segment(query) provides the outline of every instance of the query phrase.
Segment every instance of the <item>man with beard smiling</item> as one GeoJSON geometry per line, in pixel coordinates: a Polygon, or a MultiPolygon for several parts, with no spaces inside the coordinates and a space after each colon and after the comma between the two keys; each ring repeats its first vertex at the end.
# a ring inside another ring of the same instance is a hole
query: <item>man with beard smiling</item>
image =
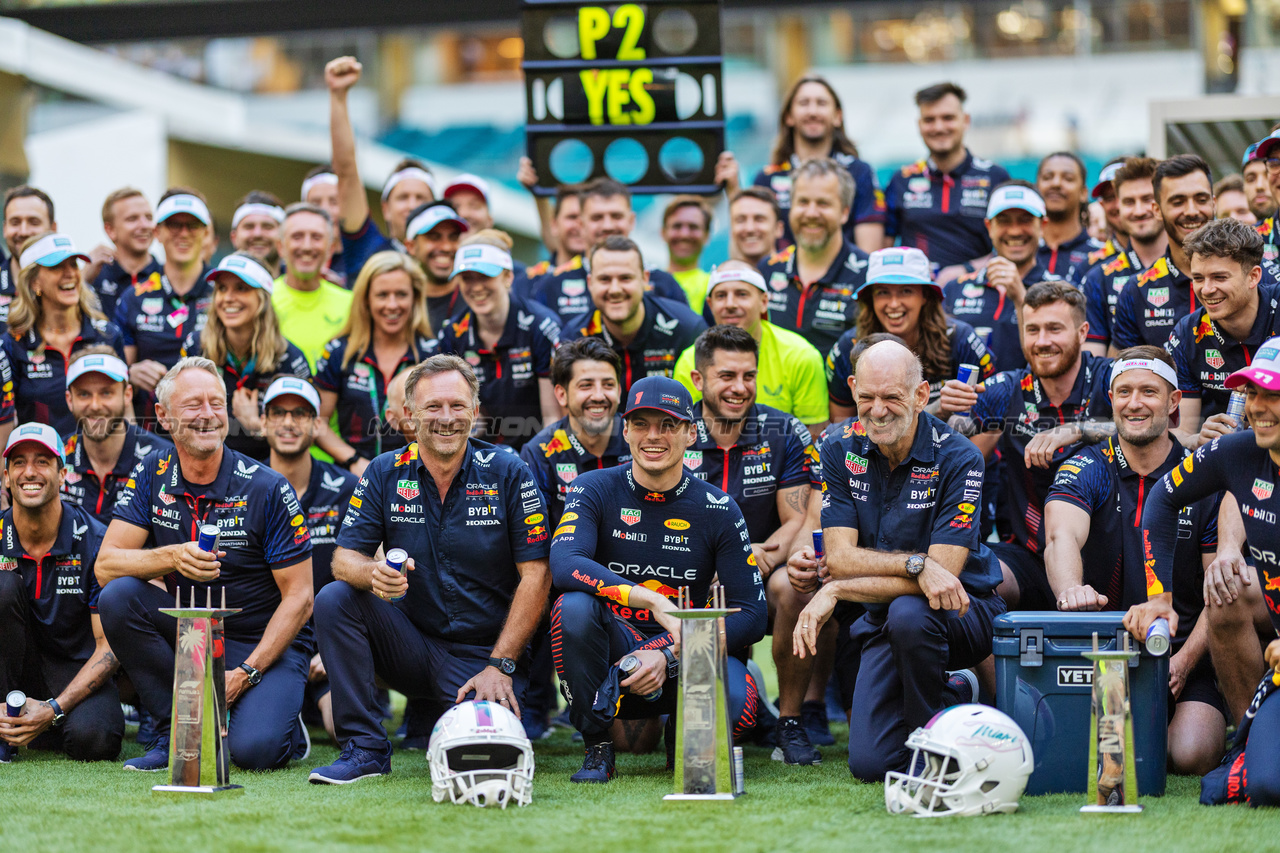
{"type": "MultiPolygon", "coordinates": [[[[1145,496],[1158,486],[1160,479],[1190,455],[1168,429],[1179,400],[1173,361],[1160,347],[1140,346],[1123,351],[1112,366],[1109,383],[1117,435],[1100,444],[1084,448],[1060,466],[1045,503],[1046,541],[1045,568],[1060,611],[1124,610],[1147,601],[1141,522],[1145,496]]],[[[1169,770],[1174,773],[1202,775],[1216,765],[1224,750],[1226,706],[1217,688],[1208,648],[1208,620],[1199,618],[1204,607],[1203,577],[1217,550],[1217,494],[1180,509],[1174,573],[1174,600],[1180,619],[1170,658],[1169,770]]]]}
{"type": "Polygon", "coordinates": [[[1127,283],[1157,262],[1167,252],[1168,240],[1160,210],[1156,204],[1153,179],[1159,161],[1143,157],[1130,157],[1114,172],[1112,182],[1116,198],[1117,214],[1127,239],[1127,245],[1088,271],[1082,288],[1086,296],[1089,331],[1085,349],[1098,356],[1107,356],[1112,341],[1115,313],[1120,294],[1127,283]]]}
{"type": "Polygon", "coordinates": [[[132,405],[133,390],[128,380],[128,369],[110,346],[100,345],[79,350],[71,356],[66,379],[67,405],[77,425],[77,431],[67,439],[64,448],[67,470],[62,489],[63,501],[82,508],[104,525],[110,523],[116,502],[134,466],[153,451],[172,449],[170,442],[129,422],[125,415],[132,405]]]}
{"type": "Polygon", "coordinates": [[[1142,344],[1163,346],[1179,320],[1197,308],[1197,299],[1189,275],[1190,265],[1183,243],[1191,233],[1214,218],[1214,209],[1211,174],[1207,163],[1197,155],[1179,155],[1160,162],[1151,180],[1156,202],[1168,239],[1168,247],[1164,256],[1156,260],[1152,266],[1126,283],[1118,298],[1111,347],[1114,351],[1142,344]]]}
{"type": "Polygon", "coordinates": [[[949,316],[970,324],[984,341],[991,352],[997,370],[1013,370],[1026,364],[1019,335],[1019,316],[1026,290],[1038,282],[1057,279],[1036,258],[1042,239],[1042,223],[1045,216],[1045,203],[1033,185],[1024,181],[1009,181],[996,188],[986,209],[986,226],[996,256],[982,270],[964,275],[945,285],[943,292],[943,308],[949,316]]]}
{"type": "Polygon", "coordinates": [[[98,605],[107,638],[136,687],[143,706],[156,721],[157,738],[143,756],[124,762],[129,771],[163,771],[169,764],[169,738],[177,620],[160,612],[176,600],[222,600],[239,611],[225,619],[226,699],[230,711],[228,745],[230,760],[243,769],[275,770],[308,753],[311,745],[299,718],[313,637],[308,624],[313,602],[310,538],[295,493],[283,476],[224,445],[228,429],[227,394],[216,365],[206,358],[190,357],[179,361],[157,385],[156,416],[173,437],[174,449],[154,452],[136,465],[120,496],[96,565],[95,575],[103,588],[98,605]],[[196,544],[200,526],[218,526],[217,553],[203,550],[196,544]],[[163,578],[164,589],[149,582],[163,578]]]}
{"type": "Polygon", "coordinates": [[[615,750],[609,733],[614,719],[649,718],[669,713],[668,758],[673,757],[680,623],[671,615],[679,587],[688,586],[692,602],[707,602],[713,578],[718,578],[731,611],[723,624],[728,663],[728,716],[737,735],[753,727],[759,696],[740,654],[763,636],[767,619],[764,594],[743,516],[730,496],[694,477],[682,464],[695,435],[691,400],[685,388],[673,379],[657,376],[640,379],[628,394],[624,434],[632,453],[631,464],[584,474],[575,480],[553,543],[555,587],[561,594],[552,607],[552,649],[574,727],[584,735],[584,765],[570,780],[579,783],[608,783],[615,775],[615,750]],[[625,676],[616,665],[627,654],[639,659],[640,667],[625,676]]]}
{"type": "Polygon", "coordinates": [[[250,192],[238,202],[233,214],[230,240],[235,250],[251,255],[260,261],[271,273],[273,278],[279,276],[280,246],[280,228],[286,213],[278,198],[271,193],[255,190],[250,192]]]}
{"type": "Polygon", "coordinates": [[[939,397],[942,416],[951,415],[951,426],[970,437],[987,458],[998,448],[1005,472],[998,508],[997,526],[1003,541],[991,548],[999,558],[1004,579],[998,591],[1011,610],[1053,610],[1054,597],[1044,570],[1045,531],[1043,521],[1043,504],[1058,465],[1082,444],[1093,444],[1115,433],[1108,391],[1110,360],[1081,351],[1087,330],[1084,296],[1067,282],[1051,281],[1028,288],[1021,314],[1023,348],[1028,367],[1002,372],[974,388],[956,380],[946,382],[939,397]]]}
{"type": "Polygon", "coordinates": [[[1051,273],[1079,286],[1090,264],[1090,255],[1103,248],[1102,244],[1088,236],[1081,219],[1081,213],[1088,200],[1088,190],[1084,163],[1075,153],[1060,150],[1041,159],[1037,169],[1036,188],[1044,201],[1046,214],[1042,224],[1042,236],[1037,255],[1038,260],[1051,273]]]}
{"type": "Polygon", "coordinates": [[[419,263],[427,279],[427,309],[432,332],[437,334],[454,314],[467,309],[452,274],[461,235],[471,229],[468,223],[460,217],[450,203],[441,201],[428,203],[414,210],[410,217],[406,232],[409,252],[419,263]]]}
{"type": "Polygon", "coordinates": [[[1259,143],[1253,143],[1245,152],[1242,158],[1242,175],[1248,206],[1260,225],[1276,213],[1276,201],[1269,179],[1268,169],[1265,159],[1258,157],[1259,143]]]}
{"type": "Polygon", "coordinates": [[[944,670],[973,667],[991,654],[994,618],[1004,612],[1004,603],[992,592],[999,580],[998,562],[981,540],[974,502],[982,487],[982,456],[972,443],[924,410],[930,393],[918,358],[900,343],[884,341],[867,348],[857,360],[855,389],[858,417],[830,428],[822,447],[824,493],[822,518],[829,578],[801,613],[792,639],[797,657],[816,653],[818,634],[840,600],[863,603],[867,609],[850,631],[862,650],[853,696],[847,763],[854,777],[866,782],[883,781],[886,772],[906,769],[912,752],[905,744],[908,735],[958,698],[947,686],[944,670]]]}
{"type": "Polygon", "coordinates": [[[623,437],[622,421],[617,412],[621,397],[621,361],[617,354],[597,338],[580,338],[559,346],[552,358],[551,376],[557,401],[568,415],[543,429],[521,449],[520,455],[532,472],[548,508],[549,529],[558,526],[571,483],[585,471],[612,467],[630,461],[630,452],[623,437]]]}
{"type": "Polygon", "coordinates": [[[1192,285],[1202,307],[1179,320],[1165,347],[1173,356],[1177,366],[1181,394],[1179,434],[1192,449],[1215,438],[1248,427],[1226,415],[1232,392],[1224,385],[1228,375],[1247,366],[1264,342],[1280,333],[1280,294],[1274,284],[1261,284],[1263,240],[1252,226],[1229,219],[1213,220],[1190,235],[1184,245],[1189,258],[1192,285]]]}
{"type": "Polygon", "coordinates": [[[0,693],[18,689],[29,694],[21,715],[0,720],[0,764],[12,761],[19,745],[58,749],[77,761],[111,760],[119,753],[124,725],[113,675],[120,665],[105,639],[97,609],[100,592],[93,571],[105,528],[82,510],[62,502],[57,495],[65,468],[56,431],[43,423],[22,424],[9,437],[4,452],[4,486],[14,494],[14,504],[0,520],[5,535],[0,543],[0,693]]]}
{"type": "Polygon", "coordinates": [[[327,344],[341,332],[351,308],[352,292],[328,280],[323,274],[328,264],[333,241],[333,223],[328,213],[321,207],[302,202],[291,205],[284,213],[280,244],[285,263],[285,274],[275,279],[271,300],[283,335],[303,352],[313,373],[327,344]]]}
{"type": "Polygon", "coordinates": [[[674,302],[647,292],[651,273],[646,271],[639,247],[627,237],[613,235],[594,245],[587,257],[589,267],[588,286],[595,311],[566,321],[560,340],[566,341],[581,337],[599,337],[619,355],[622,361],[622,393],[624,397],[633,383],[646,376],[671,376],[677,358],[706,327],[706,323],[683,303],[674,302]]]}
{"type": "Polygon", "coordinates": [[[856,324],[858,305],[854,295],[865,280],[868,255],[847,239],[843,230],[854,199],[855,183],[848,170],[833,159],[806,160],[794,172],[789,223],[797,242],[762,262],[758,268],[769,286],[768,319],[779,327],[798,332],[821,353],[828,352],[842,333],[856,324]]]}
{"type": "Polygon", "coordinates": [[[367,466],[347,509],[332,564],[335,581],[319,592],[316,614],[320,651],[329,674],[336,735],[343,748],[338,760],[309,774],[312,783],[345,784],[391,772],[391,747],[381,721],[376,678],[412,698],[433,698],[448,706],[469,699],[499,703],[518,716],[527,678],[525,649],[543,614],[550,586],[545,505],[527,467],[514,455],[469,437],[479,410],[479,383],[466,360],[438,353],[414,367],[405,383],[407,406],[416,426],[417,442],[402,450],[383,453],[367,466]],[[401,570],[374,556],[379,548],[407,550],[409,557],[401,570]]]}

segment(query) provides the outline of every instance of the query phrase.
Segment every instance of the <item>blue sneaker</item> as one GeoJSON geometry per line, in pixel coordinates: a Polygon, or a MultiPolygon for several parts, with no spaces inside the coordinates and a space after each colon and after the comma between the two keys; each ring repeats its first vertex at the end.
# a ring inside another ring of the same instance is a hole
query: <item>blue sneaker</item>
{"type": "Polygon", "coordinates": [[[571,781],[575,783],[588,783],[603,784],[608,782],[616,775],[615,752],[614,745],[610,742],[606,742],[586,747],[582,766],[580,770],[571,776],[571,781]]]}
{"type": "Polygon", "coordinates": [[[339,785],[352,783],[370,777],[391,774],[391,751],[389,745],[381,751],[366,749],[349,742],[342,751],[338,760],[328,766],[314,769],[309,776],[309,782],[317,784],[332,784],[339,785]]]}
{"type": "Polygon", "coordinates": [[[979,701],[979,684],[975,673],[970,668],[947,672],[948,677],[945,686],[943,698],[949,705],[974,703],[979,701]]]}
{"type": "Polygon", "coordinates": [[[137,709],[138,728],[136,740],[140,745],[145,745],[151,743],[156,738],[156,722],[153,716],[140,706],[137,709]]]}
{"type": "Polygon", "coordinates": [[[158,772],[169,768],[169,737],[164,737],[155,741],[144,755],[124,762],[122,769],[141,772],[158,772]]]}
{"type": "Polygon", "coordinates": [[[0,741],[0,764],[8,764],[13,762],[17,757],[18,748],[6,742],[0,741]]]}

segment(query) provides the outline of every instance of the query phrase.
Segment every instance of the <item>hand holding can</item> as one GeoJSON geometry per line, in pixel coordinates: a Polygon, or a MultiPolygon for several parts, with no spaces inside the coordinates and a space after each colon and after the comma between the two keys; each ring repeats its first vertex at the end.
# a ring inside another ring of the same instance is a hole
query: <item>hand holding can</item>
{"type": "Polygon", "coordinates": [[[1170,629],[1169,622],[1163,618],[1156,618],[1148,628],[1145,644],[1148,651],[1153,655],[1162,656],[1168,652],[1170,645],[1170,629]]]}
{"type": "Polygon", "coordinates": [[[6,709],[8,717],[17,717],[21,715],[24,709],[27,698],[25,694],[19,690],[12,690],[7,694],[6,701],[6,709]]]}
{"type": "MultiPolygon", "coordinates": [[[[394,571],[398,571],[403,578],[406,574],[406,566],[408,559],[407,553],[404,549],[396,548],[386,552],[385,561],[388,567],[394,571]]],[[[400,595],[386,600],[394,602],[402,600],[407,594],[407,586],[406,591],[400,595]]]]}
{"type": "MultiPolygon", "coordinates": [[[[968,364],[961,364],[958,369],[957,376],[958,381],[970,387],[976,386],[981,375],[981,369],[978,365],[968,364]]],[[[970,417],[970,411],[956,413],[964,417],[970,417]]]]}

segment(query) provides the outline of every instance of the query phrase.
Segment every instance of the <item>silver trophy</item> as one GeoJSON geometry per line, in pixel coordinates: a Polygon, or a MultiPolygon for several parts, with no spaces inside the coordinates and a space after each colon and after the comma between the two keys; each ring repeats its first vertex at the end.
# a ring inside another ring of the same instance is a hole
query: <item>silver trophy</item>
{"type": "Polygon", "coordinates": [[[726,608],[723,588],[717,585],[711,589],[712,607],[696,609],[690,601],[688,587],[680,587],[676,610],[670,614],[682,620],[681,631],[680,673],[678,686],[674,781],[675,792],[665,796],[663,800],[701,800],[732,801],[742,790],[740,774],[736,773],[725,685],[727,653],[724,630],[724,616],[739,610],[726,608]]]}
{"type": "Polygon", "coordinates": [[[1081,653],[1093,662],[1092,699],[1088,791],[1090,803],[1080,809],[1086,813],[1139,813],[1144,809],[1137,801],[1138,795],[1133,724],[1131,710],[1128,671],[1131,659],[1139,653],[1130,650],[1128,632],[1124,634],[1123,650],[1100,651],[1096,631],[1093,635],[1093,651],[1081,653]]]}
{"type": "Polygon", "coordinates": [[[196,795],[211,796],[243,793],[242,786],[229,784],[229,758],[226,744],[228,713],[225,691],[224,618],[240,609],[227,609],[224,588],[220,607],[213,607],[211,591],[207,591],[206,607],[196,607],[193,588],[188,607],[183,608],[179,591],[173,608],[162,608],[160,612],[178,619],[175,659],[170,745],[170,784],[153,786],[153,792],[168,795],[196,795]]]}

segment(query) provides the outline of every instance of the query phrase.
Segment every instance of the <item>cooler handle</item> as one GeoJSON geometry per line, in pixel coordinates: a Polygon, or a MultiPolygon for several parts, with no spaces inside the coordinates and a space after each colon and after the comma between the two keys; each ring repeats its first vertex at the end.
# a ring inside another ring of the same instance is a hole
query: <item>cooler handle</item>
{"type": "Polygon", "coordinates": [[[1020,662],[1021,666],[1037,667],[1042,666],[1043,662],[1044,641],[1043,628],[1022,628],[1019,632],[1019,640],[1020,662]]]}

